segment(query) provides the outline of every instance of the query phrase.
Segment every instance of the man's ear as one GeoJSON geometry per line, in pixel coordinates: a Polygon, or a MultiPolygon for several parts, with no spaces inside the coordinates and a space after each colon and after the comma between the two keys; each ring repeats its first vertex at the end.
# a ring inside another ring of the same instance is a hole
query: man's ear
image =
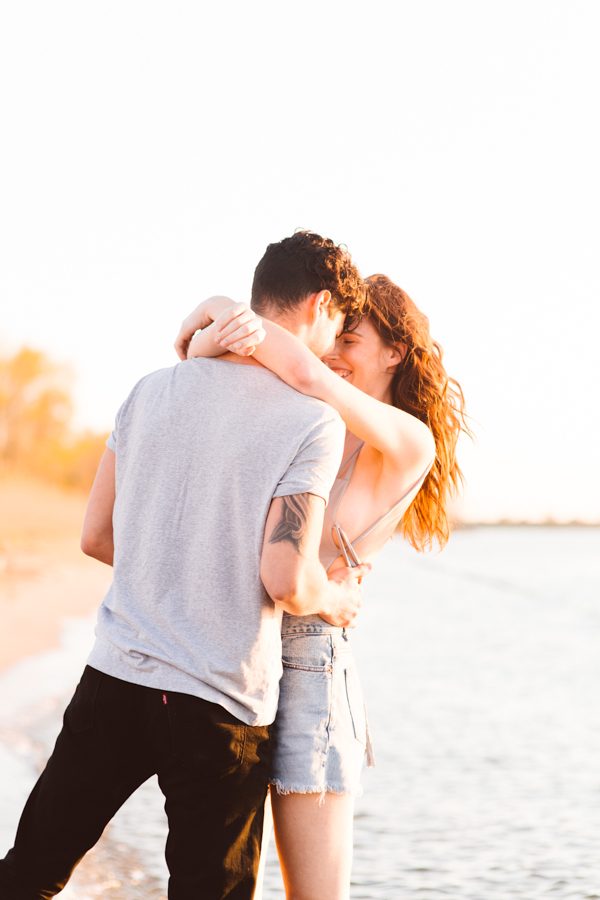
{"type": "Polygon", "coordinates": [[[323,290],[310,295],[308,302],[308,308],[310,313],[311,321],[315,322],[321,313],[329,315],[331,299],[331,292],[328,290],[323,290]]]}

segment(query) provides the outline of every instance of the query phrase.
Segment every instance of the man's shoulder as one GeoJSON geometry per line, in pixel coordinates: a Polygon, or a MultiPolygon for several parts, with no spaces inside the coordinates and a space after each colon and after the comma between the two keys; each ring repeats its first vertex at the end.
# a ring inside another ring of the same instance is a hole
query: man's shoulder
{"type": "MultiPolygon", "coordinates": [[[[171,366],[160,368],[142,376],[132,388],[123,406],[127,408],[133,400],[137,406],[151,396],[155,403],[157,395],[162,395],[166,387],[170,405],[179,398],[187,402],[190,391],[196,392],[204,379],[213,397],[218,396],[221,403],[243,403],[253,405],[253,400],[264,413],[288,421],[292,431],[311,430],[316,427],[344,428],[343,422],[337,411],[324,401],[301,393],[290,386],[265,367],[236,364],[225,360],[199,358],[179,362],[171,366]]],[[[206,395],[198,392],[197,399],[206,395]]]]}
{"type": "Polygon", "coordinates": [[[326,402],[320,399],[304,395],[300,395],[306,402],[303,404],[310,413],[311,417],[320,422],[330,421],[343,426],[343,420],[337,411],[326,402]]]}
{"type": "Polygon", "coordinates": [[[277,377],[273,376],[276,383],[273,389],[279,392],[282,400],[293,415],[299,415],[311,424],[325,423],[329,421],[344,424],[338,412],[325,401],[302,393],[288,385],[277,377]]]}
{"type": "Polygon", "coordinates": [[[255,379],[252,386],[257,388],[256,398],[258,403],[264,403],[269,397],[275,402],[279,401],[295,413],[303,413],[311,421],[320,421],[328,419],[341,420],[338,413],[326,402],[300,392],[286,383],[274,373],[262,365],[245,365],[216,358],[210,360],[204,359],[196,359],[193,363],[213,363],[213,367],[208,369],[210,376],[222,375],[224,379],[230,379],[242,384],[246,383],[249,378],[255,379]]]}
{"type": "Polygon", "coordinates": [[[148,382],[167,379],[179,363],[174,365],[160,368],[146,373],[139,378],[132,388],[132,393],[148,382]]]}

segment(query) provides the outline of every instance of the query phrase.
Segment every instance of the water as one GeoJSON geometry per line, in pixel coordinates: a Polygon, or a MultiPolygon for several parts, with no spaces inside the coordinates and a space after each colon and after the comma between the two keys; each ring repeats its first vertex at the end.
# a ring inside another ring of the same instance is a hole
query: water
{"type": "MultiPolygon", "coordinates": [[[[357,802],[352,900],[533,900],[540,897],[568,900],[600,899],[600,530],[581,528],[484,528],[457,532],[444,553],[421,557],[399,544],[389,545],[370,577],[364,615],[354,639],[376,747],[377,767],[364,773],[364,796],[357,802]]],[[[63,650],[15,668],[0,680],[5,703],[0,718],[2,789],[0,840],[8,845],[21,802],[55,735],[60,714],[90,644],[91,623],[71,623],[63,650]]],[[[96,850],[87,857],[63,896],[79,900],[95,897],[156,900],[165,896],[166,873],[161,851],[166,833],[161,795],[152,779],[123,807],[96,850]]],[[[284,897],[274,851],[270,846],[264,900],[284,897]]]]}

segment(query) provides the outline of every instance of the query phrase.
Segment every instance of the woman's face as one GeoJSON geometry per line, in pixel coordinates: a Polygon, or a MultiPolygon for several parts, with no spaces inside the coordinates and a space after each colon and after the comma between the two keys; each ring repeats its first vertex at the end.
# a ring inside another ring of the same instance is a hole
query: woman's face
{"type": "Polygon", "coordinates": [[[385,402],[391,402],[391,383],[395,369],[402,358],[402,349],[389,346],[383,342],[376,329],[369,319],[363,319],[353,331],[343,334],[337,339],[334,350],[322,358],[324,363],[341,377],[349,381],[356,387],[376,398],[385,402]]]}

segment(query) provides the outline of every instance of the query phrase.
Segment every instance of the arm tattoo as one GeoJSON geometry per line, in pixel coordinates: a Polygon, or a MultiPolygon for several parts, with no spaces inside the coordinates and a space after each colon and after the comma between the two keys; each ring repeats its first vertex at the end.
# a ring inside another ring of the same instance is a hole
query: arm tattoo
{"type": "Polygon", "coordinates": [[[309,502],[307,493],[282,497],[283,503],[282,515],[270,538],[268,543],[275,543],[287,540],[292,543],[298,553],[300,552],[301,544],[305,535],[309,502]]]}

